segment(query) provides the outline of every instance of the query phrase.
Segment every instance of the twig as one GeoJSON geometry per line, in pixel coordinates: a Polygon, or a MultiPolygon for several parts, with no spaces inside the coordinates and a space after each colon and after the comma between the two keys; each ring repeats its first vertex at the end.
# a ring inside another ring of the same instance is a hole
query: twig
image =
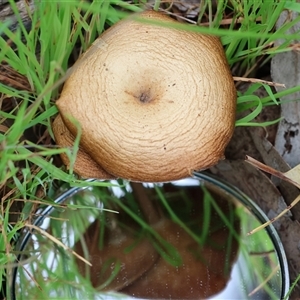
{"type": "Polygon", "coordinates": [[[286,88],[285,84],[273,82],[259,79],[253,78],[236,77],[233,77],[234,81],[239,81],[255,83],[261,83],[266,84],[270,86],[273,86],[286,88]]]}

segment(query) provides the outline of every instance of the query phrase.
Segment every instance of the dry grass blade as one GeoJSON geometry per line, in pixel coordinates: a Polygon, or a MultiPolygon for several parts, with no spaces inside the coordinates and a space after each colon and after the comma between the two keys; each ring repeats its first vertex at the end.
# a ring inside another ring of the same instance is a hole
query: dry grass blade
{"type": "Polygon", "coordinates": [[[272,168],[260,162],[249,156],[246,156],[246,161],[255,167],[265,172],[275,176],[292,184],[296,186],[296,187],[300,189],[300,179],[299,170],[300,166],[297,166],[287,172],[283,173],[272,168]]]}
{"type": "Polygon", "coordinates": [[[278,264],[272,271],[266,279],[250,293],[247,295],[250,297],[256,293],[263,288],[270,279],[280,270],[280,266],[278,264]]]}
{"type": "MultiPolygon", "coordinates": [[[[289,171],[285,173],[280,172],[252,158],[253,157],[246,156],[246,161],[248,162],[255,167],[263,171],[275,176],[292,184],[299,188],[300,188],[300,184],[298,181],[300,181],[299,170],[299,166],[296,167],[289,171]],[[297,181],[294,180],[297,178],[297,181]]],[[[249,235],[253,234],[266,227],[272,223],[277,220],[285,214],[300,201],[300,194],[298,197],[279,214],[274,218],[271,219],[267,222],[248,232],[248,236],[249,235]]]]}
{"type": "Polygon", "coordinates": [[[32,274],[25,268],[23,268],[24,271],[27,275],[35,284],[40,291],[42,291],[42,289],[40,285],[36,280],[32,274]]]}
{"type": "Polygon", "coordinates": [[[90,266],[92,266],[90,262],[85,259],[67,246],[65,245],[60,241],[42,229],[34,225],[28,224],[26,224],[26,226],[39,232],[43,235],[48,238],[52,241],[66,250],[70,252],[74,255],[79,259],[90,266]]]}

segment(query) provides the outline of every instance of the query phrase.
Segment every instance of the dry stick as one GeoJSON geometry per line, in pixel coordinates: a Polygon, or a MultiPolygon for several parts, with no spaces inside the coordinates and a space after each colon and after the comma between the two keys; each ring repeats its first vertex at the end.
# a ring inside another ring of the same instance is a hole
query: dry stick
{"type": "Polygon", "coordinates": [[[156,224],[161,218],[159,214],[156,210],[152,202],[145,190],[145,188],[142,183],[131,182],[130,184],[132,188],[133,192],[134,195],[137,200],[144,215],[147,221],[150,225],[156,224]]]}
{"type": "Polygon", "coordinates": [[[290,211],[290,209],[296,205],[300,200],[300,195],[289,205],[279,214],[275,217],[271,219],[267,222],[266,222],[260,226],[248,232],[247,235],[251,235],[266,227],[277,220],[285,214],[290,211]]]}
{"type": "Polygon", "coordinates": [[[233,77],[234,81],[240,81],[254,83],[259,83],[266,84],[270,86],[273,86],[286,88],[285,84],[273,82],[272,81],[268,81],[255,78],[251,78],[237,77],[233,77]]]}
{"type": "MultiPolygon", "coordinates": [[[[246,161],[255,167],[265,172],[275,176],[292,184],[299,188],[300,188],[300,185],[296,182],[287,177],[282,173],[268,166],[267,166],[260,162],[252,158],[253,157],[246,156],[246,161]]],[[[289,205],[279,214],[275,217],[266,222],[260,226],[248,232],[247,235],[251,235],[266,227],[275,221],[285,214],[300,201],[300,195],[289,205]]]]}

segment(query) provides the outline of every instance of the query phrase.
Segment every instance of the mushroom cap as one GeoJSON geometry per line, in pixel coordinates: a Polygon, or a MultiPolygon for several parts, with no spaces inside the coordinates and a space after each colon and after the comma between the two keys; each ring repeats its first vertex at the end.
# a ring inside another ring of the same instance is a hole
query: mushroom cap
{"type": "MultiPolygon", "coordinates": [[[[136,181],[157,182],[170,181],[188,177],[191,171],[208,168],[224,157],[224,150],[233,133],[235,121],[236,93],[233,79],[220,41],[217,37],[171,28],[177,22],[159,12],[147,11],[137,15],[139,20],[133,17],[120,21],[100,36],[74,66],[74,70],[66,82],[57,104],[63,123],[72,136],[76,136],[77,128],[71,119],[76,119],[81,126],[82,133],[80,142],[81,150],[87,153],[98,166],[114,176],[136,181]],[[151,24],[148,20],[162,22],[162,24],[151,24]]],[[[73,169],[86,178],[86,166],[80,167],[73,169]]],[[[61,135],[59,144],[63,146],[67,144],[61,135]]],[[[53,125],[53,130],[56,138],[59,130],[53,125]]]]}
{"type": "MultiPolygon", "coordinates": [[[[73,168],[76,172],[76,173],[80,173],[80,170],[84,170],[84,177],[89,178],[114,179],[116,178],[107,172],[103,169],[84,151],[79,144],[79,147],[76,158],[73,168]]],[[[52,125],[54,131],[57,144],[62,145],[65,147],[73,147],[75,138],[64,124],[60,114],[55,119],[52,125]]],[[[69,159],[66,153],[61,153],[60,155],[63,163],[69,168],[71,167],[69,159]]]]}
{"type": "Polygon", "coordinates": [[[130,285],[119,291],[139,299],[206,299],[215,295],[222,291],[226,286],[230,277],[231,270],[236,259],[238,244],[234,239],[232,244],[231,252],[226,254],[224,248],[228,241],[229,231],[221,229],[211,233],[209,240],[211,244],[205,244],[201,246],[181,227],[172,221],[167,219],[155,225],[155,229],[163,239],[177,250],[182,260],[182,264],[178,267],[174,267],[162,257],[146,272],[145,272],[130,285]]]}
{"type": "MultiPolygon", "coordinates": [[[[92,284],[95,288],[102,286],[101,291],[118,290],[132,283],[152,267],[155,262],[159,260],[159,254],[147,238],[139,239],[126,231],[120,231],[120,228],[115,228],[115,230],[104,230],[104,247],[101,249],[99,240],[101,235],[100,231],[101,223],[97,220],[88,227],[83,236],[88,252],[88,257],[86,257],[91,263],[91,267],[85,264],[82,260],[78,259],[76,261],[79,270],[82,275],[86,276],[86,271],[89,270],[91,275],[90,279],[92,284]],[[117,272],[114,278],[111,273],[117,272]],[[118,270],[118,264],[120,264],[120,269],[118,270]]],[[[85,257],[84,247],[80,241],[75,242],[75,250],[80,256],[85,257]]]]}

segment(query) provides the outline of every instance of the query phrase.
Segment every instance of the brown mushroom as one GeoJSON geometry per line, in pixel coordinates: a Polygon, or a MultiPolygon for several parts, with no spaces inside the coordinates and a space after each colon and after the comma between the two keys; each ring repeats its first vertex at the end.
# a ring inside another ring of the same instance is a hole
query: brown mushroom
{"type": "MultiPolygon", "coordinates": [[[[88,254],[86,257],[92,265],[91,267],[78,258],[77,265],[80,273],[85,276],[89,273],[91,282],[94,287],[103,291],[118,290],[127,286],[135,281],[153,266],[153,265],[160,257],[148,239],[136,237],[131,233],[116,226],[116,228],[105,229],[104,234],[104,246],[102,250],[99,245],[100,233],[100,227],[104,225],[97,220],[91,224],[82,237],[88,250],[88,254]]],[[[75,245],[75,252],[82,256],[85,256],[83,245],[78,241],[75,245]]]]}
{"type": "MultiPolygon", "coordinates": [[[[113,214],[108,214],[106,221],[101,223],[98,219],[91,224],[84,233],[83,238],[89,253],[84,253],[84,248],[82,244],[82,240],[76,242],[74,248],[79,255],[84,256],[87,254],[86,258],[91,262],[92,266],[89,266],[79,259],[77,261],[77,265],[81,274],[85,275],[91,273],[91,283],[96,288],[104,291],[115,290],[119,290],[131,284],[152,267],[159,260],[159,255],[155,248],[147,237],[139,234],[139,237],[134,233],[137,229],[135,225],[130,223],[130,219],[122,214],[122,218],[125,219],[127,227],[122,229],[118,224],[117,217],[113,214]],[[102,230],[102,235],[104,232],[104,245],[101,250],[99,241],[101,233],[100,226],[104,226],[104,230],[102,230]],[[115,272],[114,276],[111,275],[115,272]]],[[[152,224],[161,223],[161,217],[153,205],[141,183],[131,183],[132,192],[141,209],[148,224],[152,224]]]]}
{"type": "Polygon", "coordinates": [[[221,292],[226,286],[230,277],[230,273],[237,254],[237,242],[233,240],[232,251],[230,255],[226,255],[225,251],[229,233],[227,229],[221,229],[209,235],[210,245],[201,246],[177,224],[172,221],[165,220],[154,227],[163,239],[174,246],[182,258],[182,264],[176,268],[162,258],[155,262],[151,268],[145,272],[135,281],[130,285],[121,290],[121,292],[138,298],[147,299],[206,299],[221,292]]]}
{"type": "MultiPolygon", "coordinates": [[[[224,157],[224,149],[232,136],[235,121],[236,93],[233,80],[220,40],[216,37],[172,28],[176,21],[158,12],[146,11],[119,22],[103,33],[77,62],[72,73],[66,82],[57,104],[60,114],[52,125],[57,144],[61,146],[71,146],[77,131],[74,119],[80,124],[82,132],[80,143],[80,148],[74,168],[75,172],[84,177],[91,177],[105,178],[113,176],[136,181],[158,182],[175,180],[189,176],[190,172],[195,169],[205,169],[215,164],[224,157]]],[[[63,161],[68,165],[68,158],[64,154],[63,161]]]]}
{"type": "MultiPolygon", "coordinates": [[[[229,221],[232,226],[227,226],[216,211],[212,210],[210,214],[210,229],[204,242],[200,243],[180,225],[163,214],[163,206],[159,201],[155,201],[156,194],[153,190],[145,188],[141,183],[131,183],[132,192],[145,220],[161,238],[160,241],[146,230],[141,231],[141,227],[136,223],[119,208],[120,215],[108,214],[105,219],[95,221],[86,231],[83,236],[87,251],[85,258],[92,262],[92,267],[88,266],[81,260],[77,259],[77,264],[82,275],[88,275],[92,284],[97,290],[106,291],[117,291],[136,297],[146,299],[205,299],[221,292],[227,284],[238,252],[239,245],[238,240],[234,238],[233,230],[238,234],[240,225],[238,217],[229,221]],[[158,244],[165,250],[169,259],[168,261],[157,252],[158,244]],[[164,248],[168,243],[172,250],[164,248]],[[101,226],[105,226],[105,230],[100,230],[101,226]],[[100,231],[105,235],[101,237],[100,231]],[[170,261],[176,264],[175,267],[170,261]],[[165,243],[161,244],[162,239],[165,243]]],[[[180,217],[181,221],[188,223],[193,232],[198,236],[202,229],[201,224],[205,211],[201,210],[203,197],[202,189],[192,187],[186,187],[179,189],[171,185],[164,185],[164,193],[171,195],[172,206],[180,205],[185,197],[188,209],[186,214],[180,217]]],[[[213,196],[219,208],[226,215],[230,215],[233,209],[231,203],[226,196],[215,193],[213,196]]],[[[74,248],[79,255],[84,256],[82,242],[77,241],[74,248]]]]}

